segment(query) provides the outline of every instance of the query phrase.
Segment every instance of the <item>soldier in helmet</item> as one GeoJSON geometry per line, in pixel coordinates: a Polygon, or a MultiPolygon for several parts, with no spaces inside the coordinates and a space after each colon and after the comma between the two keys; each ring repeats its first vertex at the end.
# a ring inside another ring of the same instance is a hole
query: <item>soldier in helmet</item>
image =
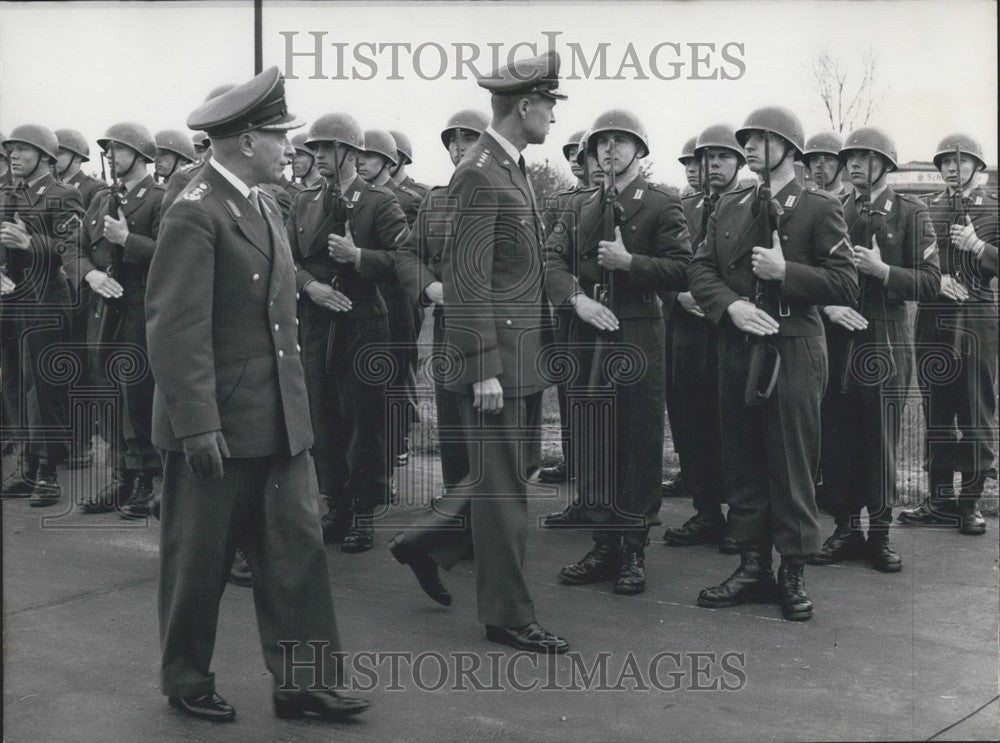
{"type": "Polygon", "coordinates": [[[754,601],[778,601],[785,619],[801,621],[812,617],[813,606],[804,589],[804,558],[821,547],[814,484],[820,444],[820,406],[828,375],[823,328],[817,305],[852,305],[857,295],[857,277],[841,203],[835,198],[815,190],[804,190],[795,177],[794,162],[805,147],[801,124],[793,112],[777,106],[754,110],[735,134],[746,154],[748,166],[762,179],[762,187],[736,190],[722,197],[708,224],[707,233],[691,265],[689,276],[693,298],[718,329],[722,473],[731,531],[741,552],[740,566],[727,580],[700,593],[697,604],[708,607],[727,607],[754,601]],[[782,555],[777,586],[772,569],[772,548],[782,555]]]}
{"type": "Polygon", "coordinates": [[[102,513],[118,508],[122,519],[149,517],[154,477],[161,469],[160,458],[151,441],[154,380],[144,361],[146,355],[145,302],[146,280],[159,229],[164,188],[148,172],[148,166],[157,159],[157,141],[143,125],[130,121],[112,125],[98,142],[109,161],[115,178],[112,189],[96,198],[85,216],[84,237],[79,250],[72,250],[64,260],[73,285],[88,285],[92,292],[92,311],[88,337],[91,349],[94,379],[118,392],[101,425],[101,433],[111,447],[109,457],[114,469],[111,482],[100,492],[81,501],[80,509],[84,514],[102,513]],[[108,358],[121,346],[143,357],[136,363],[143,373],[126,379],[110,378],[108,358]]]}
{"type": "Polygon", "coordinates": [[[410,226],[414,223],[420,205],[429,191],[429,186],[417,182],[406,173],[406,167],[413,162],[413,149],[410,140],[403,132],[396,130],[389,130],[389,134],[396,143],[396,164],[389,168],[390,178],[389,182],[385,184],[395,192],[410,226]]]}
{"type": "Polygon", "coordinates": [[[700,176],[700,166],[695,151],[698,136],[694,136],[685,142],[678,160],[684,168],[687,185],[681,192],[682,197],[697,193],[701,189],[700,176]]]}
{"type": "Polygon", "coordinates": [[[821,309],[826,321],[827,350],[832,378],[822,408],[822,452],[824,488],[828,507],[836,521],[835,531],[808,560],[813,565],[827,565],[848,558],[864,558],[880,572],[894,573],[902,569],[902,560],[889,544],[889,527],[896,498],[896,458],[901,422],[901,401],[907,395],[913,366],[913,346],[905,302],[931,300],[939,294],[940,278],[936,240],[926,205],[915,197],[897,194],[887,182],[887,175],[897,167],[896,147],[883,130],[866,126],[850,133],[840,151],[840,160],[855,190],[842,198],[860,283],[860,299],[856,306],[828,304],[821,309]],[[869,525],[866,543],[860,524],[861,508],[867,508],[869,525]]]}
{"type": "Polygon", "coordinates": [[[78,130],[68,129],[60,129],[55,131],[59,145],[56,163],[56,176],[62,183],[78,188],[86,211],[95,196],[108,188],[106,183],[83,172],[81,168],[82,163],[89,162],[90,149],[85,137],[78,130]]]}
{"type": "Polygon", "coordinates": [[[198,159],[202,159],[210,147],[210,141],[208,135],[204,132],[198,131],[190,136],[193,147],[198,159]]]}
{"type": "Polygon", "coordinates": [[[161,130],[154,135],[156,146],[155,175],[160,183],[166,184],[174,173],[180,168],[194,163],[198,156],[187,135],[183,132],[176,130],[161,130]]]}
{"type": "MultiPolygon", "coordinates": [[[[674,427],[677,436],[675,443],[685,475],[685,493],[691,496],[696,513],[680,527],[668,528],[662,538],[667,545],[680,547],[707,543],[718,544],[721,552],[732,555],[738,551],[726,525],[722,511],[723,493],[722,479],[718,464],[721,458],[719,425],[717,336],[715,328],[698,305],[690,291],[678,292],[672,313],[673,327],[673,384],[678,391],[674,427]]],[[[738,175],[745,162],[745,156],[729,124],[716,124],[705,129],[697,138],[694,153],[702,168],[702,189],[700,193],[682,198],[682,203],[695,250],[705,239],[708,222],[723,195],[739,189],[738,175]]]]}
{"type": "Polygon", "coordinates": [[[839,155],[843,144],[842,138],[837,132],[827,131],[813,135],[806,143],[801,161],[816,188],[839,197],[845,197],[851,190],[851,185],[843,182],[844,165],[839,155]]]}
{"type": "MultiPolygon", "coordinates": [[[[55,132],[59,145],[56,167],[56,177],[63,183],[79,189],[85,212],[96,196],[108,190],[108,185],[102,180],[87,175],[81,168],[82,163],[89,162],[90,147],[82,133],[72,129],[60,129],[55,132]]],[[[73,352],[78,359],[81,372],[76,384],[83,386],[91,384],[90,364],[86,351],[88,328],[93,298],[89,285],[85,284],[75,287],[71,284],[71,291],[75,290],[70,338],[76,347],[73,352]]],[[[92,464],[93,456],[92,438],[96,422],[93,418],[92,406],[84,406],[82,413],[83,419],[74,428],[74,444],[66,461],[68,468],[88,467],[92,464]]]]}
{"type": "Polygon", "coordinates": [[[933,158],[947,188],[925,197],[935,229],[942,273],[939,296],[920,299],[915,332],[919,383],[924,393],[926,424],[925,454],[930,494],[918,508],[901,511],[898,518],[901,523],[957,525],[963,535],[982,535],[987,525],[978,507],[987,475],[996,457],[997,293],[998,202],[996,192],[986,190],[976,182],[986,166],[980,144],[967,134],[955,133],[942,139],[933,158]],[[954,473],[960,473],[960,489],[955,492],[954,473]]]}
{"type": "MultiPolygon", "coordinates": [[[[445,196],[447,186],[431,188],[420,207],[409,238],[397,251],[395,265],[396,277],[412,305],[422,308],[432,307],[433,327],[433,357],[441,358],[444,339],[444,323],[441,257],[446,233],[444,228],[446,209],[437,202],[445,196]]],[[[438,432],[451,432],[438,437],[443,484],[446,493],[468,473],[469,467],[466,445],[462,438],[457,396],[436,375],[440,366],[432,363],[427,366],[434,379],[434,387],[438,432]]],[[[451,117],[441,133],[441,140],[454,166],[459,164],[489,124],[489,118],[483,113],[473,110],[463,110],[451,117]]],[[[445,604],[451,603],[451,596],[438,583],[432,587],[433,598],[445,604]]],[[[395,551],[401,538],[397,537],[393,543],[395,551]]],[[[461,556],[460,552],[453,557],[456,562],[461,556]]]]}
{"type": "Polygon", "coordinates": [[[564,211],[546,243],[546,294],[554,307],[570,306],[574,312],[568,335],[579,359],[579,374],[566,383],[573,437],[578,449],[573,461],[584,517],[593,530],[593,547],[582,559],[562,569],[558,577],[563,584],[578,585],[611,579],[616,594],[633,595],[645,590],[644,548],[648,541],[649,524],[660,508],[659,475],[663,444],[663,322],[658,293],[686,289],[686,272],[691,256],[690,240],[679,197],[645,181],[639,171],[640,160],[650,153],[645,129],[632,112],[619,109],[602,113],[591,128],[588,143],[605,175],[604,190],[588,190],[587,197],[571,201],[577,209],[564,211]],[[596,387],[611,405],[610,430],[596,431],[586,400],[596,387]],[[617,352],[642,357],[631,361],[642,371],[618,377],[611,362],[617,352]]]}
{"type": "Polygon", "coordinates": [[[49,352],[64,342],[70,325],[71,295],[61,258],[79,240],[80,220],[83,212],[80,194],[75,188],[57,182],[50,171],[58,156],[58,141],[53,131],[39,125],[21,125],[0,143],[9,159],[11,181],[0,190],[0,348],[4,425],[10,439],[22,442],[19,468],[3,484],[4,495],[16,497],[30,496],[30,506],[50,506],[62,497],[55,467],[65,459],[66,446],[52,435],[67,430],[66,388],[54,379],[49,352]]]}
{"type": "Polygon", "coordinates": [[[326,540],[342,542],[342,551],[355,554],[372,548],[374,538],[373,513],[388,504],[389,486],[386,439],[386,397],[388,378],[377,371],[380,366],[395,367],[378,360],[389,341],[388,312],[378,282],[393,272],[393,252],[409,237],[407,222],[391,189],[368,183],[357,174],[357,161],[366,148],[363,132],[355,120],[347,114],[335,113],[322,116],[311,125],[306,142],[314,154],[324,182],[297,195],[287,228],[297,269],[296,284],[301,296],[299,304],[300,333],[312,421],[316,439],[313,448],[320,489],[329,507],[321,522],[326,540]]]}
{"type": "MultiPolygon", "coordinates": [[[[10,180],[10,172],[9,165],[5,149],[0,145],[0,179],[4,184],[9,185],[8,181],[10,180]]],[[[6,139],[6,135],[0,131],[0,141],[6,139]]]]}
{"type": "Polygon", "coordinates": [[[290,139],[295,151],[292,163],[293,178],[298,180],[298,191],[313,187],[321,183],[322,178],[317,169],[313,153],[306,145],[306,133],[298,133],[290,139]]]}

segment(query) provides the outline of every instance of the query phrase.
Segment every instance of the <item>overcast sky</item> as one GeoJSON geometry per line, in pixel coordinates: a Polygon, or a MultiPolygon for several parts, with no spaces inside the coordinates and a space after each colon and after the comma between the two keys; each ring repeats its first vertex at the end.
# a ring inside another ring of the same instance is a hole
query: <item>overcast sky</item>
{"type": "MultiPolygon", "coordinates": [[[[479,50],[473,68],[486,71],[495,52],[503,61],[519,41],[545,51],[552,38],[563,59],[563,75],[577,74],[562,85],[570,99],[559,103],[548,143],[527,150],[526,159],[561,161],[561,146],[573,131],[588,127],[602,110],[631,108],[647,126],[656,176],[669,183],[683,182],[676,158],[684,140],[717,121],[739,125],[751,109],[768,103],[789,106],[801,117],[808,134],[828,127],[819,98],[811,89],[806,69],[821,47],[855,59],[872,45],[879,59],[879,85],[886,97],[870,123],[884,127],[895,139],[901,160],[929,159],[938,140],[955,129],[967,131],[982,141],[989,163],[997,162],[997,4],[983,0],[839,2],[490,3],[264,2],[264,63],[300,77],[286,85],[290,108],[308,120],[331,111],[351,112],[365,128],[399,128],[410,134],[415,150],[414,177],[432,183],[445,182],[452,169],[438,135],[448,116],[465,107],[488,110],[488,96],[458,63],[479,50]],[[290,37],[294,52],[313,52],[316,34],[321,34],[321,79],[313,79],[316,58],[285,56],[290,37]],[[607,65],[584,69],[603,50],[607,65]]],[[[253,73],[253,23],[252,2],[0,3],[0,131],[28,122],[81,129],[92,143],[108,125],[121,120],[139,120],[152,129],[183,128],[185,119],[215,84],[247,80],[253,73]]],[[[531,49],[521,45],[514,57],[529,56],[531,49]]]]}

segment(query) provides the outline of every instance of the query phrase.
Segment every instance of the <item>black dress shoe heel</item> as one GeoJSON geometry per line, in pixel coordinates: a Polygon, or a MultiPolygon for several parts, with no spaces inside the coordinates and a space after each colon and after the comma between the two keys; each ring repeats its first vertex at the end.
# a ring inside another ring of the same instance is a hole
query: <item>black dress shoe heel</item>
{"type": "Polygon", "coordinates": [[[370,708],[371,703],[364,699],[342,696],[331,691],[324,691],[286,695],[274,694],[273,699],[274,712],[277,717],[283,719],[293,719],[314,716],[333,721],[360,714],[370,708]]]}
{"type": "Polygon", "coordinates": [[[168,704],[190,716],[209,721],[218,722],[229,722],[234,720],[236,716],[235,709],[216,693],[198,694],[185,697],[169,697],[168,704]]]}
{"type": "Polygon", "coordinates": [[[392,555],[400,564],[409,566],[413,572],[422,590],[434,601],[444,606],[450,606],[452,602],[452,596],[443,585],[439,576],[437,564],[425,553],[415,548],[405,541],[400,533],[390,541],[389,549],[392,555]]]}
{"type": "Polygon", "coordinates": [[[519,650],[544,654],[563,654],[569,649],[569,643],[564,639],[559,637],[539,626],[535,621],[522,627],[507,628],[487,625],[486,630],[487,640],[513,647],[519,650]]]}

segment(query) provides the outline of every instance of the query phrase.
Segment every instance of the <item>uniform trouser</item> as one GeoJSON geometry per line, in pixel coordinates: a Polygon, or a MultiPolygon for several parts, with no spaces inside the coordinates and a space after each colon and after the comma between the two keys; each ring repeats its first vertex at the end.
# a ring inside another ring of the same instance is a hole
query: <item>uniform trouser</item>
{"type": "Polygon", "coordinates": [[[0,364],[2,383],[3,439],[22,441],[22,455],[54,465],[63,462],[71,435],[67,422],[67,390],[64,378],[65,365],[59,358],[67,336],[70,320],[68,309],[25,305],[16,307],[0,307],[0,364]]]}
{"type": "Polygon", "coordinates": [[[144,304],[141,298],[129,297],[120,304],[103,307],[105,339],[109,328],[113,330],[110,340],[101,340],[101,319],[99,313],[103,299],[94,295],[90,332],[93,365],[90,373],[96,383],[116,388],[117,395],[113,403],[104,407],[100,422],[101,435],[111,448],[110,459],[118,470],[158,471],[161,467],[160,456],[151,442],[154,381],[152,373],[148,366],[144,304]]]}
{"type": "MultiPolygon", "coordinates": [[[[567,386],[564,382],[556,385],[556,390],[560,421],[561,450],[564,464],[568,472],[573,470],[571,461],[573,445],[571,441],[570,419],[567,395],[567,386]]],[[[570,334],[570,328],[576,316],[574,311],[566,311],[558,308],[554,313],[557,324],[555,331],[555,348],[558,352],[559,346],[569,342],[570,334]]]]}
{"type": "Polygon", "coordinates": [[[441,567],[449,569],[465,554],[471,541],[475,556],[478,615],[483,624],[507,627],[521,626],[534,621],[534,606],[525,582],[523,569],[527,532],[527,480],[537,466],[540,456],[541,392],[522,397],[506,397],[501,412],[495,415],[482,414],[472,407],[473,397],[456,393],[457,411],[468,442],[469,471],[436,506],[434,511],[424,513],[402,538],[430,556],[441,567]]]}
{"type": "Polygon", "coordinates": [[[649,521],[661,506],[660,486],[663,443],[663,329],[661,316],[638,318],[620,318],[620,328],[615,334],[602,337],[598,346],[598,331],[579,320],[574,321],[570,335],[572,345],[579,355],[578,375],[570,381],[567,392],[571,424],[571,439],[576,447],[573,458],[576,484],[585,516],[596,528],[595,538],[615,535],[641,546],[646,542],[649,521]],[[596,363],[601,371],[594,379],[596,387],[591,385],[591,371],[596,363]]]}
{"type": "Polygon", "coordinates": [[[867,329],[854,334],[853,354],[849,362],[844,360],[851,332],[837,326],[827,327],[827,347],[831,369],[841,369],[840,363],[850,363],[847,388],[841,391],[838,384],[829,384],[822,406],[822,459],[824,466],[824,482],[831,512],[840,524],[847,524],[867,507],[870,525],[880,524],[887,528],[892,518],[892,505],[897,500],[897,453],[902,416],[913,368],[911,335],[907,323],[871,318],[867,329]]]}
{"type": "Polygon", "coordinates": [[[389,351],[393,361],[393,372],[388,384],[391,399],[388,412],[390,428],[387,437],[391,457],[406,451],[406,438],[410,425],[418,420],[416,390],[417,347],[414,332],[414,315],[411,303],[396,281],[392,279],[378,284],[387,306],[388,315],[389,351]]]}
{"type": "Polygon", "coordinates": [[[733,326],[727,325],[719,330],[719,402],[723,479],[732,535],[742,549],[759,549],[769,554],[772,544],[782,556],[804,556],[817,551],[821,545],[814,484],[820,446],[820,407],[827,381],[827,360],[824,336],[792,337],[779,336],[775,339],[781,358],[778,380],[770,398],[752,406],[746,405],[744,397],[752,342],[733,326]]]}
{"type": "Polygon", "coordinates": [[[996,454],[997,368],[997,340],[996,305],[976,309],[982,316],[992,312],[992,322],[979,319],[974,330],[956,332],[955,326],[968,328],[971,323],[954,313],[949,314],[920,308],[917,319],[916,350],[918,384],[923,395],[926,427],[925,456],[929,474],[943,473],[949,487],[955,470],[966,475],[982,474],[993,466],[996,454]]]}
{"type": "MultiPolygon", "coordinates": [[[[70,339],[74,346],[73,355],[81,371],[76,384],[83,386],[93,384],[91,362],[87,348],[89,319],[93,313],[93,292],[85,281],[75,296],[76,300],[71,316],[70,339]]],[[[81,409],[82,416],[76,420],[71,412],[67,411],[70,422],[74,425],[72,446],[75,454],[82,455],[90,448],[97,421],[97,417],[91,405],[83,405],[81,409]]]]}
{"type": "Polygon", "coordinates": [[[214,675],[209,669],[214,649],[219,605],[236,548],[242,548],[250,559],[257,624],[265,662],[277,685],[290,681],[299,687],[336,684],[340,671],[328,655],[320,673],[309,667],[295,667],[290,680],[286,673],[289,659],[301,662],[312,659],[314,649],[305,642],[324,643],[327,654],[340,651],[317,505],[317,488],[312,460],[308,453],[224,460],[224,476],[217,482],[194,476],[181,452],[165,452],[161,515],[159,609],[161,652],[161,690],[167,696],[186,696],[214,692],[214,675]],[[296,643],[293,656],[285,655],[288,642],[296,643]]]}
{"type": "Polygon", "coordinates": [[[395,364],[384,362],[389,336],[385,317],[355,318],[334,314],[309,302],[300,306],[302,353],[315,442],[312,448],[320,489],[340,513],[369,513],[388,502],[388,481],[386,435],[387,405],[386,387],[395,364]],[[332,325],[334,334],[333,344],[328,360],[327,347],[332,325]]]}
{"type": "Polygon", "coordinates": [[[705,514],[718,514],[721,509],[723,488],[719,464],[721,458],[718,407],[718,352],[715,326],[706,319],[697,317],[676,306],[674,313],[673,344],[673,380],[678,391],[675,409],[677,413],[676,420],[672,419],[672,428],[676,433],[675,443],[684,477],[684,492],[691,494],[695,511],[705,514]]]}
{"type": "MultiPolygon", "coordinates": [[[[663,370],[664,408],[665,406],[674,451],[679,454],[679,447],[678,443],[681,437],[677,423],[680,415],[678,400],[679,391],[676,385],[673,374],[674,365],[673,358],[673,342],[674,312],[681,311],[676,307],[668,309],[665,304],[663,309],[664,323],[664,363],[663,370]]],[[[674,294],[668,297],[673,299],[674,294]]]]}

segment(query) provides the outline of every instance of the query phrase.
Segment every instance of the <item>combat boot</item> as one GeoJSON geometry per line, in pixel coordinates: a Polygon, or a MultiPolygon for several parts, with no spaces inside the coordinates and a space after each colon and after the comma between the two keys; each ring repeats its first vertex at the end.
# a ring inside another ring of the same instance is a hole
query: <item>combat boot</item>
{"type": "Polygon", "coordinates": [[[55,466],[48,463],[40,463],[36,480],[29,499],[29,506],[36,507],[45,507],[53,505],[61,499],[61,487],[57,480],[57,475],[55,466]]]}
{"type": "Polygon", "coordinates": [[[353,520],[353,524],[344,536],[341,546],[341,550],[346,553],[360,553],[372,549],[374,541],[373,513],[358,513],[353,520]]]}
{"type": "Polygon", "coordinates": [[[623,546],[620,565],[613,589],[614,593],[620,595],[634,595],[644,592],[646,584],[644,565],[644,546],[626,542],[623,546]]]}
{"type": "Polygon", "coordinates": [[[765,555],[764,551],[748,550],[741,553],[741,563],[735,572],[719,585],[704,589],[700,593],[697,600],[699,606],[710,608],[721,608],[734,606],[746,603],[774,603],[778,598],[778,589],[771,566],[770,551],[765,555]]]}
{"type": "Polygon", "coordinates": [[[958,516],[958,507],[954,498],[953,473],[950,469],[933,468],[928,472],[929,496],[917,508],[900,510],[897,516],[898,523],[910,525],[948,525],[953,526],[959,523],[958,516]]]}
{"type": "Polygon", "coordinates": [[[986,473],[976,473],[962,473],[962,487],[958,500],[959,522],[959,532],[965,535],[981,535],[985,533],[987,523],[978,507],[978,503],[981,497],[986,473]]]}
{"type": "Polygon", "coordinates": [[[849,519],[838,519],[835,531],[824,543],[818,551],[809,555],[805,559],[810,565],[826,565],[835,564],[845,559],[861,558],[867,554],[865,548],[865,541],[861,532],[852,528],[849,519]]]}
{"type": "Polygon", "coordinates": [[[558,580],[562,583],[568,585],[583,585],[615,578],[620,565],[620,550],[619,543],[617,538],[602,536],[594,540],[593,548],[579,561],[561,569],[558,575],[558,580]]]}
{"type": "Polygon", "coordinates": [[[902,568],[901,556],[890,547],[888,530],[875,530],[869,528],[867,547],[868,559],[873,568],[881,572],[890,573],[900,572],[902,568]]]}
{"type": "Polygon", "coordinates": [[[719,544],[724,537],[726,528],[726,520],[720,511],[716,513],[697,513],[680,527],[673,527],[666,529],[663,535],[663,541],[669,546],[679,547],[706,544],[719,544]]]}
{"type": "Polygon", "coordinates": [[[782,613],[785,618],[792,621],[805,621],[813,617],[813,604],[805,592],[804,573],[805,560],[801,557],[790,556],[782,558],[778,574],[778,583],[782,613]]]}
{"type": "Polygon", "coordinates": [[[137,475],[130,498],[121,505],[119,511],[120,517],[127,520],[148,518],[151,514],[151,503],[153,499],[153,478],[151,472],[143,471],[137,475]]]}
{"type": "Polygon", "coordinates": [[[21,455],[18,468],[14,474],[4,480],[3,485],[3,498],[22,498],[29,497],[34,489],[37,481],[39,462],[37,457],[29,455],[21,455]]]}
{"type": "Polygon", "coordinates": [[[574,501],[563,510],[546,515],[543,519],[542,524],[544,528],[583,526],[590,524],[584,514],[583,509],[579,501],[574,501]]]}
{"type": "Polygon", "coordinates": [[[567,482],[569,480],[567,466],[564,460],[555,465],[539,470],[538,479],[540,483],[549,484],[558,484],[567,482]]]}

